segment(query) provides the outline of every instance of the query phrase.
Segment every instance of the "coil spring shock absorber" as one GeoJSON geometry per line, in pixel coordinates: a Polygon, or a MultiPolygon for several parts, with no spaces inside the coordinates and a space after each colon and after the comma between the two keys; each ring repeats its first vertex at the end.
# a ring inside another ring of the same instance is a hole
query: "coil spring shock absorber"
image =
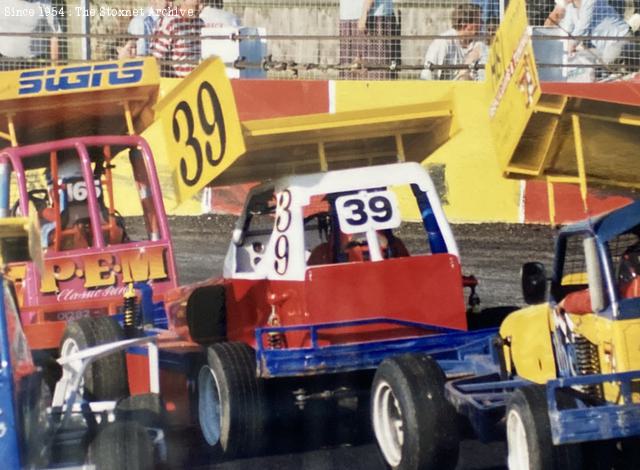
{"type": "MultiPolygon", "coordinates": [[[[600,366],[597,346],[581,335],[574,335],[574,343],[576,362],[576,370],[579,375],[590,375],[599,374],[601,370],[600,366]]],[[[601,384],[583,386],[583,391],[594,398],[602,399],[603,393],[601,384]]]]}
{"type": "Polygon", "coordinates": [[[137,336],[137,315],[138,311],[137,304],[137,299],[132,282],[130,283],[127,288],[124,295],[123,311],[124,321],[123,319],[125,335],[130,338],[137,336]]]}
{"type": "MultiPolygon", "coordinates": [[[[282,349],[286,347],[286,340],[283,333],[277,332],[268,332],[267,335],[267,342],[270,349],[282,349]]],[[[272,311],[268,318],[267,322],[268,326],[275,327],[281,326],[280,320],[278,315],[277,315],[275,306],[272,306],[272,311]]]]}

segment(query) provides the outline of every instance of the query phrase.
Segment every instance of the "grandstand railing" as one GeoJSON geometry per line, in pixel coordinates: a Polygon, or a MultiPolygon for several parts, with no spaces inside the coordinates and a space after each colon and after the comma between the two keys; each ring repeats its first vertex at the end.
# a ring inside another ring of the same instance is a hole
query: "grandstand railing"
{"type": "MultiPolygon", "coordinates": [[[[455,0],[397,0],[393,2],[394,13],[400,26],[396,35],[388,36],[371,34],[362,41],[388,40],[400,43],[400,54],[393,57],[380,56],[347,62],[340,59],[340,0],[225,0],[225,9],[237,15],[244,25],[261,29],[249,34],[212,34],[210,30],[200,39],[227,43],[232,48],[248,41],[258,41],[265,45],[264,53],[258,57],[245,57],[240,54],[227,61],[228,69],[238,71],[259,70],[265,78],[290,79],[377,79],[381,78],[418,79],[425,66],[423,57],[432,41],[440,37],[451,28],[451,11],[462,2],[455,0]]],[[[552,0],[528,2],[530,23],[534,26],[532,32],[538,64],[542,79],[565,80],[612,80],[630,77],[640,72],[640,34],[630,29],[625,36],[582,35],[574,37],[560,25],[554,28],[541,27],[554,5],[552,0]],[[604,62],[593,44],[619,44],[620,51],[615,60],[604,62]],[[565,51],[573,40],[584,46],[570,55],[565,51]]],[[[132,37],[126,31],[134,10],[141,11],[149,4],[147,0],[52,0],[62,32],[58,34],[2,30],[7,14],[0,6],[0,41],[7,43],[16,40],[58,38],[60,54],[56,63],[71,64],[88,60],[109,60],[117,57],[118,47],[132,37]],[[94,11],[93,16],[85,11],[94,11]]],[[[51,65],[49,59],[16,57],[0,56],[0,69],[17,69],[51,65]]],[[[606,2],[618,11],[620,17],[629,20],[637,11],[639,0],[595,0],[606,2]]],[[[430,65],[430,69],[471,70],[480,80],[486,57],[472,63],[446,66],[430,65]]],[[[492,38],[485,25],[475,38],[488,44],[492,38]]],[[[503,7],[502,0],[476,0],[477,4],[496,5],[499,13],[503,7]]],[[[163,70],[170,71],[172,62],[163,62],[163,70]]]]}

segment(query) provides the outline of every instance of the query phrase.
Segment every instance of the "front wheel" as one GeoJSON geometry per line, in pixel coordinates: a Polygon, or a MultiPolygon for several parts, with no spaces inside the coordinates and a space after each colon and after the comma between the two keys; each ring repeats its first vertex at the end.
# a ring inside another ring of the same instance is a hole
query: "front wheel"
{"type": "Polygon", "coordinates": [[[260,454],[264,446],[265,438],[265,405],[262,385],[256,376],[256,359],[254,350],[244,343],[230,342],[215,343],[207,349],[208,364],[200,369],[198,380],[198,405],[200,426],[204,437],[208,444],[217,448],[227,457],[248,456],[260,454]]]}
{"type": "Polygon", "coordinates": [[[95,465],[96,470],[119,470],[123,469],[134,470],[152,470],[155,466],[154,448],[153,443],[145,428],[136,422],[126,421],[120,422],[108,423],[97,435],[89,448],[89,462],[95,465]]]}
{"type": "Polygon", "coordinates": [[[545,386],[534,385],[521,388],[513,392],[507,405],[506,420],[506,428],[508,451],[508,466],[510,470],[561,470],[578,469],[582,467],[582,458],[579,446],[575,445],[554,446],[552,440],[545,386]]]}
{"type": "Polygon", "coordinates": [[[395,470],[418,470],[454,468],[458,460],[459,448],[459,438],[454,408],[446,399],[444,392],[445,377],[439,366],[432,358],[422,355],[403,355],[387,359],[382,362],[375,374],[372,386],[371,413],[374,431],[379,448],[384,459],[388,466],[395,470]]]}
{"type": "MultiPolygon", "coordinates": [[[[109,400],[116,400],[129,395],[128,380],[125,355],[125,351],[118,351],[97,360],[86,368],[81,387],[81,392],[85,398],[96,401],[109,400]]],[[[60,356],[64,357],[94,346],[122,340],[124,336],[123,330],[114,318],[105,316],[94,318],[86,317],[76,321],[68,322],[61,343],[60,356]]]]}

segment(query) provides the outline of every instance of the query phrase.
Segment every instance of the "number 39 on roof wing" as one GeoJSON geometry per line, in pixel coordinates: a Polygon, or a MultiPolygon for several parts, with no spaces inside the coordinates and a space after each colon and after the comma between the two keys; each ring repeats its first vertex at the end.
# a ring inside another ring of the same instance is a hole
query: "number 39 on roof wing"
{"type": "Polygon", "coordinates": [[[224,65],[219,58],[206,60],[167,95],[156,107],[156,118],[161,124],[164,143],[169,162],[178,205],[194,195],[225,170],[241,155],[245,152],[245,144],[230,82],[226,76],[224,65]]]}

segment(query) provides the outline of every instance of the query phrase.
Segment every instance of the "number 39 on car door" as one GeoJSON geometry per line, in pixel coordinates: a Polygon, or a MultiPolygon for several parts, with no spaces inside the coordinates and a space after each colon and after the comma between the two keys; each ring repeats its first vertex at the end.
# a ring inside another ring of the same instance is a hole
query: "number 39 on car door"
{"type": "Polygon", "coordinates": [[[177,201],[180,203],[193,196],[225,170],[236,159],[245,152],[245,147],[232,89],[223,65],[219,59],[209,59],[204,62],[168,94],[155,108],[162,123],[177,201]]]}

